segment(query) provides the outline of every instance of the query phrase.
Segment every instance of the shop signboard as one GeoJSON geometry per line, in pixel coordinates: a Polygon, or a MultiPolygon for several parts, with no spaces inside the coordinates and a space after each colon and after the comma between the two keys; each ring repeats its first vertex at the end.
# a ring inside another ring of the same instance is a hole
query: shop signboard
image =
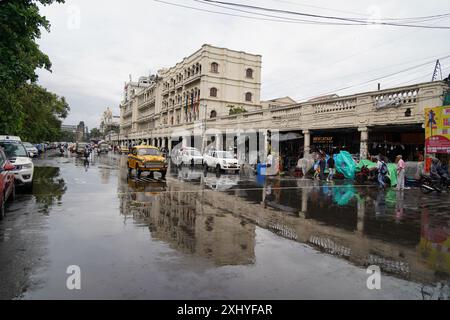
{"type": "Polygon", "coordinates": [[[315,136],[317,137],[313,137],[313,143],[316,144],[333,144],[333,137],[331,136],[315,136]]]}
{"type": "Polygon", "coordinates": [[[425,146],[427,154],[450,154],[450,106],[441,106],[443,107],[425,108],[425,146]]]}

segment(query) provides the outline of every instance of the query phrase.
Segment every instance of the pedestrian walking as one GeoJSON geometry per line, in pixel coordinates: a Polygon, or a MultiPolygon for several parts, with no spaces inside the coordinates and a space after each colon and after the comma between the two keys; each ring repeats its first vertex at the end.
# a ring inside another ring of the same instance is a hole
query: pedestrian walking
{"type": "Polygon", "coordinates": [[[327,178],[327,181],[332,181],[335,173],[335,161],[333,155],[334,154],[330,154],[330,157],[327,163],[329,172],[329,174],[327,178]]]}
{"type": "Polygon", "coordinates": [[[379,155],[377,164],[378,174],[378,179],[379,187],[384,189],[386,187],[385,178],[388,172],[387,165],[384,160],[385,160],[384,157],[385,156],[379,155]]]}
{"type": "Polygon", "coordinates": [[[319,161],[316,161],[315,165],[314,163],[314,180],[320,179],[319,178],[320,172],[320,168],[319,161]]]}
{"type": "Polygon", "coordinates": [[[403,159],[402,160],[402,155],[398,155],[396,159],[397,167],[397,190],[404,190],[405,186],[405,163],[403,159]]]}
{"type": "Polygon", "coordinates": [[[320,159],[319,162],[320,170],[319,174],[320,180],[325,180],[325,175],[326,161],[325,154],[322,154],[320,159]]]}

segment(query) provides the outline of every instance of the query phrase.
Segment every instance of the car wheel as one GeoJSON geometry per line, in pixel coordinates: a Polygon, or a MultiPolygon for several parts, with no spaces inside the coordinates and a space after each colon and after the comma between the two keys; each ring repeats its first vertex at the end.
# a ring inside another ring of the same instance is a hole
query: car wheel
{"type": "Polygon", "coordinates": [[[166,175],[166,171],[161,171],[162,180],[163,179],[165,179],[166,175]]]}
{"type": "Polygon", "coordinates": [[[221,169],[220,164],[217,164],[216,167],[216,173],[220,173],[221,171],[221,169]]]}
{"type": "Polygon", "coordinates": [[[12,189],[10,196],[10,200],[15,200],[16,196],[16,191],[15,184],[13,184],[12,189]]]}
{"type": "Polygon", "coordinates": [[[140,170],[138,165],[136,165],[136,169],[134,170],[136,170],[136,174],[139,179],[141,176],[142,171],[140,170]]]}
{"type": "Polygon", "coordinates": [[[31,193],[33,192],[33,182],[29,183],[26,187],[26,192],[31,193]]]}

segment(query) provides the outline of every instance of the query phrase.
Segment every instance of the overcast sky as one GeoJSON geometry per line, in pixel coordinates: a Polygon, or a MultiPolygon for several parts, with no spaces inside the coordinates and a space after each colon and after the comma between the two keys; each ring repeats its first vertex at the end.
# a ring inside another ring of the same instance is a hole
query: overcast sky
{"type": "MultiPolygon", "coordinates": [[[[336,92],[341,95],[376,89],[377,82],[357,86],[363,82],[430,61],[427,65],[380,81],[383,88],[431,80],[435,58],[450,55],[450,30],[402,28],[398,27],[338,26],[321,26],[256,20],[197,11],[148,0],[66,0],[66,4],[55,4],[42,8],[42,13],[51,21],[51,33],[44,32],[39,42],[42,50],[48,54],[53,64],[53,72],[40,71],[40,83],[59,95],[65,96],[72,110],[64,123],[73,125],[83,120],[90,128],[98,127],[102,113],[109,105],[118,116],[123,86],[131,73],[135,80],[141,75],[147,75],[163,67],[170,67],[198,49],[205,43],[262,55],[262,99],[270,99],[287,95],[299,101],[323,94],[334,92],[339,88],[356,85],[348,89],[336,92]]],[[[229,1],[324,15],[362,17],[402,18],[441,14],[449,12],[448,0],[379,1],[375,0],[334,1],[278,0],[253,1],[249,0],[229,0],[229,1]]],[[[172,3],[235,14],[244,14],[198,3],[192,0],[164,0],[172,3]]],[[[441,61],[444,74],[448,75],[450,71],[450,57],[441,61]]],[[[450,26],[450,18],[427,23],[429,24],[450,26]]]]}

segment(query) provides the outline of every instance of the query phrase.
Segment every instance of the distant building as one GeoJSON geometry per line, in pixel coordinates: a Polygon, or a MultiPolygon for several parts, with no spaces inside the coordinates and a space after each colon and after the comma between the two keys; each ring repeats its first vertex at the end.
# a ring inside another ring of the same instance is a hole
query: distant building
{"type": "Polygon", "coordinates": [[[69,132],[75,134],[76,134],[78,125],[61,125],[61,130],[65,132],[69,132]]]}
{"type": "Polygon", "coordinates": [[[85,125],[83,121],[80,121],[80,122],[77,127],[76,134],[76,141],[83,141],[87,140],[88,136],[88,129],[85,125]]]}
{"type": "Polygon", "coordinates": [[[102,119],[100,125],[100,132],[105,135],[109,134],[110,131],[117,132],[119,131],[120,127],[120,116],[114,116],[111,111],[109,107],[107,107],[107,109],[103,112],[102,119]]]}
{"type": "Polygon", "coordinates": [[[297,101],[296,101],[291,98],[287,96],[286,97],[278,98],[270,100],[262,101],[261,102],[262,108],[265,109],[274,108],[292,105],[297,104],[297,101]]]}

